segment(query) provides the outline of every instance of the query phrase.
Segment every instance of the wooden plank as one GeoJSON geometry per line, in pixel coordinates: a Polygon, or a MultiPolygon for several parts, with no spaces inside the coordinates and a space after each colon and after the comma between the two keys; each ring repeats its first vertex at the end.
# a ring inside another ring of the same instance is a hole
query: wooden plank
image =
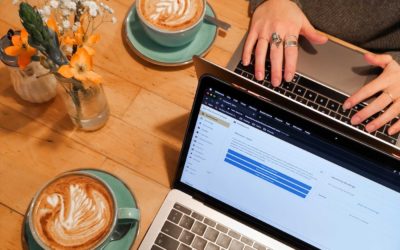
{"type": "Polygon", "coordinates": [[[124,116],[123,120],[135,127],[145,130],[169,143],[180,147],[182,142],[188,120],[189,111],[156,95],[153,93],[143,89],[128,109],[124,116]]]}
{"type": "Polygon", "coordinates": [[[16,250],[23,249],[21,234],[22,235],[23,216],[20,214],[1,204],[0,205],[0,248],[3,250],[16,250]]]}

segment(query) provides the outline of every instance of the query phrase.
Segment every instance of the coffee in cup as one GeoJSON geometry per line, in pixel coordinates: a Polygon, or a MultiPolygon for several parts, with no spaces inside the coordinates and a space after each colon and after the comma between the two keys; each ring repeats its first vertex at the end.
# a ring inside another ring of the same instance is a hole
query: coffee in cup
{"type": "MultiPolygon", "coordinates": [[[[94,249],[103,246],[109,242],[115,226],[119,217],[115,198],[113,192],[104,181],[93,175],[77,172],[73,172],[59,176],[50,182],[37,194],[33,200],[28,214],[29,220],[29,227],[36,242],[42,247],[46,249],[94,249]]],[[[138,216],[137,209],[134,213],[138,216]]]]}
{"type": "Polygon", "coordinates": [[[162,45],[170,47],[175,47],[184,45],[192,41],[202,24],[206,7],[206,0],[136,0],[136,7],[139,18],[146,33],[156,42],[162,45]]]}

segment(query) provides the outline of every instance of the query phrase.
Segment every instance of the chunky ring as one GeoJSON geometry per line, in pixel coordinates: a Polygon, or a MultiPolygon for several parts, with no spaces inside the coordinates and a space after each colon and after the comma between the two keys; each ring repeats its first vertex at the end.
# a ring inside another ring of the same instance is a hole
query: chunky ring
{"type": "Polygon", "coordinates": [[[298,39],[296,35],[288,35],[285,40],[284,45],[285,48],[290,47],[297,47],[298,45],[297,39],[298,41],[298,39]],[[288,38],[293,38],[291,39],[288,38]]]}
{"type": "Polygon", "coordinates": [[[391,99],[391,103],[394,102],[395,99],[391,93],[390,93],[386,90],[382,92],[384,93],[391,99]]]}
{"type": "Polygon", "coordinates": [[[282,41],[282,40],[278,33],[274,32],[272,34],[272,38],[271,36],[273,44],[277,45],[276,46],[276,47],[280,47],[279,46],[282,41]]]}

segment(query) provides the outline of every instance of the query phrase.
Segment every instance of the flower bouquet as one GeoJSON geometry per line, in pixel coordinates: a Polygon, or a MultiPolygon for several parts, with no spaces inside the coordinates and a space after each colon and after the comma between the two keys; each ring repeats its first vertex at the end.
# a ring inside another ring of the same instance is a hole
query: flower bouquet
{"type": "Polygon", "coordinates": [[[34,7],[24,1],[19,4],[19,15],[24,29],[18,32],[10,30],[7,36],[10,41],[10,46],[4,48],[4,52],[7,56],[16,58],[19,68],[24,69],[33,62],[38,62],[48,71],[37,78],[53,75],[61,87],[61,94],[73,123],[84,130],[95,130],[104,125],[109,115],[108,105],[101,85],[102,79],[100,75],[93,71],[92,57],[95,53],[93,47],[101,37],[95,32],[100,25],[105,22],[116,22],[112,9],[104,3],[92,0],[52,0],[47,2],[40,8],[34,7]]]}

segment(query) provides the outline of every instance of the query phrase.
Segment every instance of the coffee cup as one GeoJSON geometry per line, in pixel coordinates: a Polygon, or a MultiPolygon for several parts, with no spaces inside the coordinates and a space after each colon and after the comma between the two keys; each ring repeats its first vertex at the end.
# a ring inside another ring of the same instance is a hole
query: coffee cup
{"type": "Polygon", "coordinates": [[[171,47],[177,47],[185,45],[192,41],[200,29],[203,22],[206,9],[206,0],[136,0],[136,8],[139,19],[147,35],[154,41],[162,46],[171,47]]]}
{"type": "Polygon", "coordinates": [[[119,229],[128,227],[139,221],[140,216],[139,209],[132,207],[119,207],[113,190],[106,182],[96,175],[84,172],[75,171],[66,173],[56,177],[43,186],[37,193],[33,199],[29,208],[27,216],[29,229],[35,242],[43,249],[102,249],[113,240],[121,239],[122,235],[119,229]]]}

